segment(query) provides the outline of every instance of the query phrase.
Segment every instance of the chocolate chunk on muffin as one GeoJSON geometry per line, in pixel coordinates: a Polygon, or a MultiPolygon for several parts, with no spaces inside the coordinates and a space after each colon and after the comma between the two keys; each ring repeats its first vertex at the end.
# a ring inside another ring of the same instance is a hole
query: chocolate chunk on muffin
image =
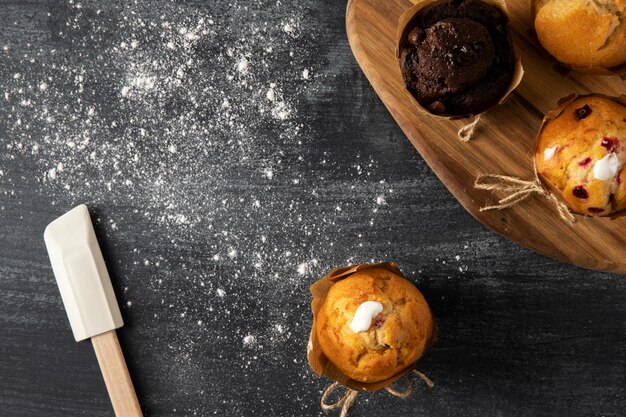
{"type": "Polygon", "coordinates": [[[400,45],[400,65],[405,84],[421,105],[434,114],[459,115],[478,114],[497,103],[510,85],[515,69],[515,57],[505,14],[496,7],[479,0],[442,0],[434,3],[420,10],[406,26],[400,45]]]}

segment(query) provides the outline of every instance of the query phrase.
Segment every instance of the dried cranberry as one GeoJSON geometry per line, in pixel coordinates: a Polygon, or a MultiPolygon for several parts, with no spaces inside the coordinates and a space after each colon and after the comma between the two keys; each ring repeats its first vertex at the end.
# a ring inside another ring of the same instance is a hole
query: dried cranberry
{"type": "Polygon", "coordinates": [[[587,190],[582,186],[575,186],[573,190],[573,194],[576,198],[583,199],[587,199],[589,196],[587,190]]]}
{"type": "Polygon", "coordinates": [[[620,185],[621,185],[622,182],[621,175],[617,175],[615,178],[617,184],[620,185]]]}
{"type": "Polygon", "coordinates": [[[579,108],[575,110],[575,116],[577,120],[581,120],[587,117],[591,114],[592,110],[591,109],[588,105],[585,105],[581,108],[579,108]]]}
{"type": "Polygon", "coordinates": [[[592,158],[590,157],[586,157],[577,164],[582,167],[587,167],[592,160],[592,158]]]}
{"type": "Polygon", "coordinates": [[[606,210],[602,208],[593,207],[589,207],[591,208],[588,208],[588,212],[593,214],[597,214],[602,213],[606,210]]]}
{"type": "Polygon", "coordinates": [[[374,319],[373,329],[379,329],[382,325],[384,321],[382,313],[379,313],[374,319]]]}
{"type": "Polygon", "coordinates": [[[620,141],[616,138],[612,138],[604,137],[601,142],[601,146],[606,148],[609,152],[615,152],[616,149],[620,141]]]}

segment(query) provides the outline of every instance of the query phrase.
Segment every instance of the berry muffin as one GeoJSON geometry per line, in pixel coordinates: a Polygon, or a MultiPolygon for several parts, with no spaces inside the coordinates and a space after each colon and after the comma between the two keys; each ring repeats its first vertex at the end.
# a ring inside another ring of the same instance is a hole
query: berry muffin
{"type": "Polygon", "coordinates": [[[626,174],[623,168],[626,157],[626,107],[610,99],[596,96],[588,96],[575,99],[564,107],[558,116],[546,122],[539,135],[535,158],[537,172],[550,184],[561,192],[563,198],[576,213],[592,216],[606,216],[626,208],[626,174]]]}
{"type": "Polygon", "coordinates": [[[626,63],[626,0],[535,0],[532,2],[534,17],[534,24],[538,39],[544,48],[560,62],[578,68],[602,68],[607,69],[626,63]]]}
{"type": "Polygon", "coordinates": [[[357,272],[334,284],[330,289],[317,315],[315,331],[323,352],[336,367],[353,380],[366,383],[372,383],[385,380],[413,366],[435,339],[435,324],[426,300],[412,283],[388,270],[380,268],[370,268],[357,272]]]}
{"type": "Polygon", "coordinates": [[[433,114],[461,116],[480,113],[498,102],[509,88],[515,72],[515,56],[508,28],[508,19],[504,12],[492,5],[479,0],[440,0],[422,8],[406,25],[399,44],[400,67],[406,87],[423,107],[433,114]]]}

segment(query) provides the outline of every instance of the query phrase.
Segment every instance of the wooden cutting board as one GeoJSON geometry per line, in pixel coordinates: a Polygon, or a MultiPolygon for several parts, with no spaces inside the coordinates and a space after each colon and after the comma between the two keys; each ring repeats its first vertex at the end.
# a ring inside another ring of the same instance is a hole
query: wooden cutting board
{"type": "Polygon", "coordinates": [[[598,76],[564,72],[555,68],[532,35],[529,5],[525,0],[507,1],[515,43],[525,69],[525,76],[521,84],[504,105],[495,108],[484,114],[472,142],[464,143],[457,138],[457,130],[468,121],[453,121],[436,119],[419,113],[415,100],[405,88],[395,54],[395,42],[398,19],[403,12],[414,4],[407,0],[350,0],[347,9],[347,33],[352,50],[359,64],[380,98],[414,146],[440,179],[470,214],[483,224],[499,234],[521,245],[553,258],[587,268],[617,273],[626,274],[626,215],[617,215],[612,218],[590,218],[576,215],[577,221],[572,227],[563,221],[549,202],[538,196],[532,196],[513,208],[481,212],[481,207],[495,203],[498,199],[492,192],[475,190],[474,182],[478,175],[485,173],[509,175],[529,180],[533,180],[533,158],[536,136],[544,114],[556,106],[559,99],[574,93],[582,94],[597,93],[612,95],[626,94],[626,82],[615,76],[598,76]]]}

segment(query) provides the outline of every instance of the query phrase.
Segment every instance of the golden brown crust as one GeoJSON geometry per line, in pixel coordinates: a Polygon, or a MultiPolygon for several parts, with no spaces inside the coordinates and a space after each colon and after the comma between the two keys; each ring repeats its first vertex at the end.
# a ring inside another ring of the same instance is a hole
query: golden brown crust
{"type": "Polygon", "coordinates": [[[434,321],[426,300],[413,284],[401,277],[387,270],[379,268],[372,268],[356,273],[334,284],[328,293],[316,317],[316,331],[321,348],[330,361],[345,374],[356,381],[368,383],[382,381],[395,375],[415,363],[433,341],[435,336],[435,328],[434,321]],[[373,325],[365,332],[354,333],[349,326],[359,305],[366,301],[378,301],[383,305],[382,320],[380,327],[373,325]]]}
{"type": "Polygon", "coordinates": [[[610,68],[626,63],[626,0],[533,0],[533,9],[535,16],[534,26],[539,40],[544,48],[560,62],[576,67],[610,68]]]}
{"type": "Polygon", "coordinates": [[[548,182],[561,192],[563,198],[576,213],[594,216],[606,216],[626,208],[626,173],[623,165],[626,160],[626,107],[609,99],[592,96],[578,98],[567,105],[559,116],[545,124],[539,135],[535,157],[537,172],[548,182]],[[620,162],[621,168],[616,176],[606,180],[597,179],[594,174],[594,167],[597,162],[613,152],[620,162]],[[587,116],[580,118],[580,109],[585,109],[586,105],[591,110],[587,116]]]}

